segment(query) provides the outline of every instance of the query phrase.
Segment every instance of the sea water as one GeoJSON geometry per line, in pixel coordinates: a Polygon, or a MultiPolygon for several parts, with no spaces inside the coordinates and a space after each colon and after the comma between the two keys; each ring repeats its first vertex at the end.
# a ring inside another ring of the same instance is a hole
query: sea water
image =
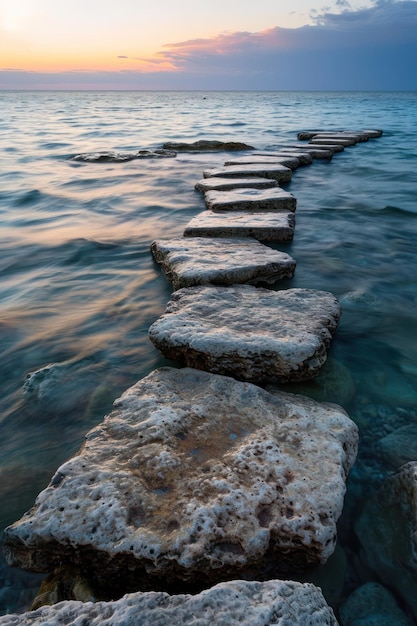
{"type": "MultiPolygon", "coordinates": [[[[286,188],[298,198],[294,242],[274,247],[288,252],[298,261],[295,276],[275,288],[303,287],[334,292],[344,311],[329,356],[333,372],[322,384],[296,385],[291,389],[341,403],[361,429],[359,457],[351,475],[335,560],[314,574],[335,609],[348,592],[373,576],[358,564],[358,546],[354,531],[354,519],[366,499],[396,467],[381,456],[379,441],[402,426],[417,423],[417,93],[206,92],[0,92],[0,530],[19,519],[46,485],[58,466],[77,451],[86,432],[111,410],[112,403],[125,389],[160,365],[167,364],[147,338],[148,327],[163,312],[172,289],[151,257],[150,244],[156,238],[180,237],[187,222],[205,207],[203,196],[193,188],[205,169],[220,166],[229,155],[225,153],[179,153],[176,158],[147,158],[124,162],[78,162],[71,159],[78,154],[110,151],[129,152],[160,149],[165,141],[193,142],[200,139],[242,141],[258,149],[273,149],[284,143],[295,143],[298,130],[382,128],[383,137],[347,149],[329,161],[315,160],[312,166],[297,169],[286,188]],[[27,374],[35,372],[47,382],[32,389],[27,374]],[[337,577],[336,589],[327,582],[337,577]]],[[[0,613],[27,608],[43,577],[10,568],[0,558],[0,613]]]]}

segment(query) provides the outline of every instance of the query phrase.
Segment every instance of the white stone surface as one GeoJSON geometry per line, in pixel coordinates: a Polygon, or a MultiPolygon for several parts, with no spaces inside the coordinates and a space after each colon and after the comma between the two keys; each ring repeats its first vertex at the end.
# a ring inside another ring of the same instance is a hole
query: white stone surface
{"type": "Polygon", "coordinates": [[[248,566],[251,576],[264,569],[269,558],[276,570],[286,571],[325,561],[333,552],[336,539],[336,522],[342,511],[346,478],[357,452],[357,427],[340,407],[285,393],[271,394],[254,385],[192,369],[160,368],[135,384],[115,402],[113,412],[99,425],[89,432],[79,453],[59,468],[46,489],[40,493],[33,508],[17,522],[5,530],[4,549],[8,562],[31,570],[50,571],[62,562],[82,564],[97,585],[108,585],[113,590],[146,584],[152,589],[164,579],[205,584],[241,577],[248,566]]]}
{"type": "Polygon", "coordinates": [[[168,358],[178,359],[190,366],[221,374],[230,375],[242,380],[277,382],[294,382],[311,379],[317,376],[327,357],[326,351],[329,346],[340,315],[340,307],[335,297],[327,292],[303,289],[293,289],[276,291],[244,285],[229,287],[198,287],[181,289],[173,294],[164,313],[149,329],[149,336],[158,349],[168,358]]]}
{"type": "Polygon", "coordinates": [[[292,211],[296,211],[296,199],[294,195],[278,187],[270,189],[256,189],[246,188],[227,191],[222,191],[210,190],[205,193],[205,201],[208,209],[214,211],[243,211],[247,210],[254,211],[273,211],[281,209],[292,211]]]}
{"type": "Polygon", "coordinates": [[[280,164],[293,170],[297,168],[300,164],[299,160],[295,157],[270,155],[253,154],[253,155],[238,157],[229,159],[225,162],[225,166],[237,165],[254,164],[280,164]]]}
{"type": "Polygon", "coordinates": [[[203,178],[218,177],[245,177],[252,176],[276,179],[279,182],[288,182],[291,180],[292,170],[280,164],[246,164],[248,165],[242,164],[243,165],[227,166],[216,169],[212,169],[203,171],[203,178]]]}
{"type": "Polygon", "coordinates": [[[154,257],[175,289],[205,284],[229,285],[239,283],[256,284],[260,282],[273,283],[280,279],[292,277],[296,266],[294,259],[284,252],[274,250],[250,238],[239,239],[187,237],[178,239],[153,241],[151,248],[154,257]]]}
{"type": "Polygon", "coordinates": [[[230,178],[212,177],[210,178],[202,179],[195,184],[195,188],[203,192],[211,190],[226,191],[241,188],[249,188],[264,189],[277,187],[278,183],[276,180],[259,177],[252,177],[246,178],[242,177],[236,178],[230,178]]]}
{"type": "Polygon", "coordinates": [[[0,618],[0,626],[82,626],[183,626],[188,625],[199,626],[338,626],[333,611],[326,603],[320,589],[309,583],[302,584],[290,581],[273,580],[264,583],[258,582],[235,581],[220,584],[197,595],[171,595],[155,592],[129,594],[117,601],[92,603],[72,602],[63,602],[54,606],[41,608],[33,612],[19,615],[6,615],[0,618]]]}
{"type": "Polygon", "coordinates": [[[295,219],[294,212],[282,210],[264,212],[258,211],[225,211],[221,213],[207,210],[200,213],[191,220],[184,229],[184,237],[252,237],[261,241],[291,241],[294,235],[295,219]]]}

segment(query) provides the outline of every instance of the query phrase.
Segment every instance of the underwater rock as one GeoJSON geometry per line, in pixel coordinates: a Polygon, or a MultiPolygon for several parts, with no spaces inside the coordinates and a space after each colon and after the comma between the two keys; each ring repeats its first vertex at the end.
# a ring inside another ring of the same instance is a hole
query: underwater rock
{"type": "Polygon", "coordinates": [[[208,209],[214,211],[269,211],[284,210],[295,211],[297,202],[294,195],[278,187],[270,189],[255,189],[247,188],[224,191],[219,191],[213,190],[205,192],[205,201],[208,209]]]}
{"type": "Polygon", "coordinates": [[[246,164],[230,166],[225,166],[221,168],[208,170],[203,171],[203,178],[218,177],[248,177],[252,176],[257,177],[270,178],[275,180],[280,183],[283,182],[290,182],[292,175],[292,170],[278,163],[274,164],[260,163],[262,164],[246,164]]]}
{"type": "Polygon", "coordinates": [[[417,460],[417,424],[415,423],[397,429],[383,438],[377,443],[383,460],[393,469],[397,469],[408,462],[417,460]]]}
{"type": "Polygon", "coordinates": [[[236,285],[229,287],[197,287],[180,289],[172,295],[165,312],[149,329],[150,339],[166,358],[181,360],[188,366],[253,382],[293,382],[311,379],[317,376],[327,357],[327,352],[340,315],[340,307],[332,293],[305,289],[293,289],[276,291],[244,285],[236,285]]]}
{"type": "Polygon", "coordinates": [[[72,157],[72,161],[91,162],[124,162],[144,158],[172,158],[176,157],[176,152],[172,150],[157,149],[155,150],[140,150],[136,152],[128,153],[120,153],[111,151],[103,152],[84,153],[72,157]]]}
{"type": "Polygon", "coordinates": [[[389,590],[378,583],[374,582],[369,582],[358,588],[350,595],[340,610],[341,622],[342,626],[412,626],[412,622],[407,617],[399,607],[394,597],[389,590]]]}
{"type": "Polygon", "coordinates": [[[273,283],[284,278],[291,278],[294,273],[296,264],[294,259],[285,253],[271,249],[254,239],[246,238],[221,239],[211,238],[188,238],[154,241],[151,246],[152,254],[161,267],[167,277],[172,283],[175,290],[184,287],[206,284],[229,285],[240,283],[254,284],[261,283],[273,283]]]}
{"type": "Polygon", "coordinates": [[[119,600],[110,602],[85,603],[79,602],[62,602],[58,606],[41,608],[33,612],[19,615],[7,615],[0,618],[0,626],[45,626],[45,624],[64,624],[68,626],[80,626],[84,624],[91,626],[132,626],[136,625],[181,626],[192,623],[201,626],[231,626],[235,624],[242,626],[338,626],[333,611],[326,603],[320,590],[312,584],[277,580],[273,580],[264,583],[239,581],[220,584],[197,595],[170,595],[161,592],[137,593],[126,595],[119,600]]]}
{"type": "Polygon", "coordinates": [[[195,184],[196,189],[203,192],[211,190],[225,191],[242,188],[265,189],[274,188],[278,187],[278,182],[274,180],[261,177],[237,178],[229,178],[211,177],[213,178],[202,179],[195,184]]]}
{"type": "Polygon", "coordinates": [[[381,488],[373,497],[367,500],[363,511],[355,526],[355,530],[361,545],[361,559],[365,565],[376,577],[394,590],[417,619],[417,460],[404,465],[395,473],[386,479],[381,488]]]}
{"type": "Polygon", "coordinates": [[[40,493],[32,509],[4,532],[4,550],[8,563],[37,571],[49,571],[62,562],[79,564],[98,589],[106,588],[112,594],[140,589],[158,589],[175,581],[200,586],[244,576],[248,569],[251,579],[271,565],[283,573],[326,561],[335,548],[336,523],[342,511],[346,478],[357,453],[357,427],[340,407],[285,393],[273,395],[254,385],[192,369],[160,368],[134,385],[115,402],[113,412],[88,434],[79,453],[59,468],[46,489],[40,493]]]}
{"type": "Polygon", "coordinates": [[[196,152],[230,151],[242,151],[255,149],[254,147],[241,142],[226,142],[214,140],[201,140],[193,143],[177,142],[166,142],[163,146],[164,149],[185,152],[191,152],[198,151],[196,152]]]}
{"type": "Polygon", "coordinates": [[[252,237],[260,241],[292,241],[294,234],[295,220],[294,211],[279,210],[265,212],[259,211],[225,211],[221,213],[209,210],[204,211],[195,216],[187,225],[184,230],[184,237],[252,237]]]}

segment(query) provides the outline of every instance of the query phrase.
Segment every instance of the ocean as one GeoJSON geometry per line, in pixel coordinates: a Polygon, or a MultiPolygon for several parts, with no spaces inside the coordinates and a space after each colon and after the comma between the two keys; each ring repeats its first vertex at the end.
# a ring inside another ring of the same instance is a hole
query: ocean
{"type": "MultiPolygon", "coordinates": [[[[404,426],[417,425],[417,93],[271,92],[207,92],[0,92],[0,531],[21,517],[61,463],[77,451],[86,432],[110,412],[112,403],[124,390],[157,367],[168,364],[148,340],[147,330],[164,310],[172,289],[151,257],[150,244],[155,239],[180,237],[188,221],[205,207],[202,194],[193,188],[205,169],[222,165],[228,155],[224,153],[180,153],[174,158],[145,158],[124,162],[79,162],[72,159],[77,154],[113,151],[120,153],[159,149],[167,141],[193,142],[200,139],[244,142],[259,149],[272,150],[285,143],[296,143],[299,130],[383,129],[383,136],[347,149],[329,161],[315,160],[311,166],[297,168],[286,188],[297,197],[295,238],[291,243],[271,245],[292,255],[298,263],[294,278],[278,284],[276,288],[304,287],[334,292],[344,311],[329,354],[329,367],[315,383],[285,386],[289,389],[341,404],[360,428],[359,457],[350,475],[335,557],[308,577],[321,585],[329,602],[336,608],[355,587],[375,578],[361,556],[354,525],[364,503],[396,467],[396,458],[407,459],[414,451],[387,455],[381,441],[404,426]],[[53,372],[41,395],[33,393],[26,383],[28,374],[52,364],[53,372]]],[[[0,614],[23,610],[30,604],[43,576],[9,568],[0,556],[0,614]]]]}

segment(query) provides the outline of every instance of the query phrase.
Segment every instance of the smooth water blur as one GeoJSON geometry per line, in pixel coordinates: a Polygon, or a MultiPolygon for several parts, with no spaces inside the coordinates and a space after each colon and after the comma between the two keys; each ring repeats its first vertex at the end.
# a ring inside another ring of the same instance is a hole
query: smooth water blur
{"type": "MultiPolygon", "coordinates": [[[[361,451],[351,478],[340,541],[347,555],[354,555],[350,516],[391,468],[386,467],[376,453],[377,441],[403,424],[417,423],[417,257],[417,93],[350,93],[92,92],[0,92],[0,529],[13,522],[29,508],[58,466],[78,449],[86,432],[110,410],[112,401],[134,382],[165,362],[147,338],[147,329],[163,310],[172,290],[152,259],[149,248],[153,239],[182,235],[185,224],[205,206],[202,195],[193,189],[203,170],[224,163],[227,154],[180,154],[175,158],[143,159],[122,163],[78,163],[70,160],[76,154],[100,151],[131,151],[160,148],[165,141],[195,141],[199,139],[238,140],[265,150],[289,141],[295,143],[298,130],[383,128],[384,137],[351,147],[328,162],[315,160],[312,166],[297,169],[288,188],[298,198],[296,234],[293,243],[280,246],[297,260],[296,275],[276,288],[305,287],[332,291],[342,302],[343,315],[329,356],[343,366],[352,393],[346,393],[345,407],[361,429],[361,451]],[[28,373],[54,364],[38,394],[26,382],[28,373]]],[[[0,614],[27,606],[41,577],[0,566],[0,614]]],[[[294,391],[314,392],[314,385],[293,386],[294,391]]],[[[361,573],[348,574],[360,581],[361,573]]]]}

